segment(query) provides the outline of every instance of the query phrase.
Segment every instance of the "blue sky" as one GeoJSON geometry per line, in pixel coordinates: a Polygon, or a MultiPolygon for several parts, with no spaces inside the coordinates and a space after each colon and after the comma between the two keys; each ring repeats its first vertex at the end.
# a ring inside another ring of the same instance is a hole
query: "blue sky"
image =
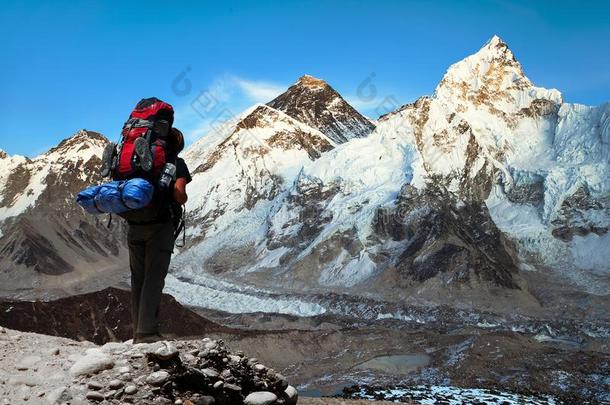
{"type": "Polygon", "coordinates": [[[176,126],[184,129],[190,141],[204,134],[213,122],[237,113],[256,102],[267,102],[306,72],[327,81],[362,112],[374,118],[394,103],[403,104],[425,94],[431,94],[449,65],[478,50],[495,33],[507,42],[531,80],[539,86],[559,88],[567,101],[595,105],[610,100],[610,6],[608,1],[306,1],[179,1],[4,1],[0,18],[0,108],[0,147],[10,154],[37,155],[81,128],[99,131],[115,140],[131,108],[140,98],[154,95],[173,104],[177,111],[176,126]],[[376,93],[362,93],[362,84],[373,84],[376,93]]]}

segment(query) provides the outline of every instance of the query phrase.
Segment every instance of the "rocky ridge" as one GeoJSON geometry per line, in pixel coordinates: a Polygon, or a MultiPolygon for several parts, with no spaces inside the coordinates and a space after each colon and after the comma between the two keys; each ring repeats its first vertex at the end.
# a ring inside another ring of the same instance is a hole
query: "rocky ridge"
{"type": "Polygon", "coordinates": [[[123,262],[125,228],[120,221],[115,221],[109,228],[105,228],[107,217],[88,215],[74,203],[74,196],[82,189],[101,180],[98,169],[102,152],[108,140],[97,132],[81,130],[45,153],[32,159],[19,156],[5,157],[0,164],[0,266],[3,270],[0,274],[2,289],[11,290],[27,289],[39,285],[46,287],[61,287],[102,269],[118,265],[123,262]],[[60,282],[54,277],[60,274],[68,275],[60,282]]]}
{"type": "Polygon", "coordinates": [[[231,353],[223,342],[207,338],[189,341],[163,341],[150,344],[108,343],[98,348],[87,342],[78,343],[59,338],[20,332],[0,328],[0,363],[2,363],[0,395],[6,405],[30,402],[55,404],[72,403],[76,404],[101,402],[111,404],[135,403],[140,404],[223,404],[230,405],[245,404],[249,405],[296,404],[298,393],[282,375],[267,367],[254,358],[248,358],[241,352],[231,353]],[[19,353],[20,357],[15,358],[14,353],[19,353]]]}
{"type": "MultiPolygon", "coordinates": [[[[244,212],[217,215],[222,227],[206,228],[205,239],[193,238],[194,245],[176,257],[176,275],[197,281],[199,272],[206,271],[267,286],[280,284],[287,289],[344,289],[353,291],[365,283],[381,295],[396,294],[440,297],[446,289],[461,290],[465,286],[485,295],[498,287],[522,290],[524,299],[535,300],[519,274],[521,269],[551,268],[559,278],[590,293],[601,294],[609,281],[606,253],[598,248],[609,240],[608,222],[610,114],[609,105],[586,107],[565,103],[557,90],[537,87],[526,77],[522,67],[504,41],[494,35],[479,51],[450,67],[432,96],[425,96],[379,119],[376,127],[369,135],[342,143],[313,159],[300,160],[300,169],[283,176],[283,182],[244,212]],[[238,251],[239,260],[220,260],[238,251]],[[447,218],[442,212],[451,212],[457,219],[447,218]],[[593,248],[598,255],[585,254],[593,248]]],[[[329,87],[317,78],[305,77],[269,105],[315,127],[316,123],[307,117],[318,98],[329,87]],[[301,116],[290,112],[288,106],[302,106],[301,116]]],[[[200,204],[197,198],[188,203],[193,215],[191,223],[198,223],[200,204]]],[[[215,143],[196,150],[204,154],[217,150],[215,143]]],[[[216,206],[206,201],[205,210],[216,206]]],[[[249,194],[262,195],[253,189],[249,194]]]]}
{"type": "Polygon", "coordinates": [[[372,122],[363,116],[350,105],[327,83],[322,80],[309,75],[304,75],[284,93],[268,103],[269,106],[284,112],[295,119],[319,130],[338,144],[346,142],[354,138],[365,137],[373,131],[375,126],[372,122]]]}

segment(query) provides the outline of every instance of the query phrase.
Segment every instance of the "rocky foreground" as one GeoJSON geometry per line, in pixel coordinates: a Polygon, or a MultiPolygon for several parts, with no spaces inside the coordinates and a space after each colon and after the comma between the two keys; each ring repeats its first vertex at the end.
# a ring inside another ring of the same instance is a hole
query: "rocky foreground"
{"type": "Polygon", "coordinates": [[[90,342],[75,342],[67,339],[14,331],[0,327],[0,397],[5,405],[28,403],[33,404],[71,404],[94,403],[117,404],[182,404],[186,405],[237,404],[261,405],[272,404],[296,405],[298,395],[296,389],[289,385],[285,377],[262,364],[256,358],[248,358],[241,352],[230,352],[221,340],[204,339],[188,341],[160,342],[149,344],[113,343],[97,346],[90,342]]]}

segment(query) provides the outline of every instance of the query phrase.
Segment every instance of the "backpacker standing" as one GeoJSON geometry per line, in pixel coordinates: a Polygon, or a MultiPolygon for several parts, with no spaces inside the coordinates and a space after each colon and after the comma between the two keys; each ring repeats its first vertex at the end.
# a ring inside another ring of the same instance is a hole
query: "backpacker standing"
{"type": "Polygon", "coordinates": [[[186,186],[191,180],[189,171],[183,159],[176,157],[184,146],[182,134],[177,129],[172,128],[173,135],[178,138],[175,146],[170,145],[169,151],[175,153],[175,180],[169,189],[171,195],[160,196],[159,201],[160,207],[159,214],[154,218],[145,222],[129,221],[128,240],[131,276],[132,306],[132,319],[134,335],[134,343],[152,342],[161,339],[158,327],[158,321],[160,302],[175,240],[176,222],[182,215],[182,205],[187,202],[186,186]]]}
{"type": "Polygon", "coordinates": [[[160,303],[175,241],[182,227],[183,207],[187,200],[186,185],[192,180],[189,171],[183,159],[177,157],[184,147],[184,139],[182,133],[173,126],[173,109],[170,105],[154,98],[140,100],[123,129],[121,143],[117,146],[110,146],[102,161],[115,180],[139,177],[149,180],[156,188],[150,206],[120,214],[128,222],[128,242],[131,277],[131,295],[133,335],[134,343],[148,343],[162,339],[159,330],[159,315],[160,303]]]}

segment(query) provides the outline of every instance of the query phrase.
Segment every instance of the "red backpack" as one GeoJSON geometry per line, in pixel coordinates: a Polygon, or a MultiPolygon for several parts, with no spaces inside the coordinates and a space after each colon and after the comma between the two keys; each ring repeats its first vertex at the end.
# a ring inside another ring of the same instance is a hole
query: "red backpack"
{"type": "Polygon", "coordinates": [[[122,180],[137,177],[142,177],[152,181],[158,178],[167,160],[167,136],[173,124],[174,111],[171,105],[153,97],[140,100],[125,123],[122,130],[122,138],[118,146],[111,144],[107,146],[102,159],[102,177],[111,177],[115,180],[122,180]]]}

